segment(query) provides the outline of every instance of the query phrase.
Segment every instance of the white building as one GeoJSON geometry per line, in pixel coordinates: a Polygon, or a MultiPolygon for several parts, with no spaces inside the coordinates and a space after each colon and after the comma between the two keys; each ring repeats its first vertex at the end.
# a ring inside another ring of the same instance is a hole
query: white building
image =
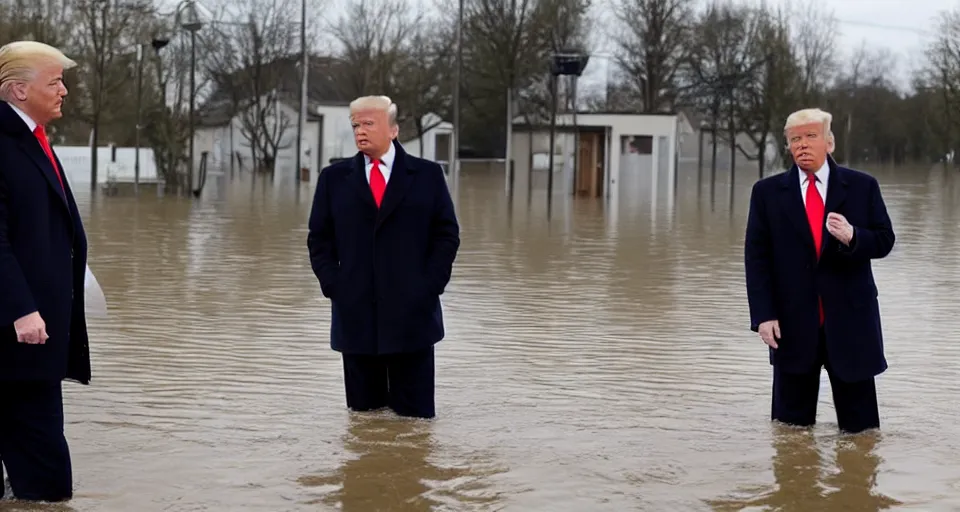
{"type": "MultiPolygon", "coordinates": [[[[553,192],[569,195],[615,199],[646,193],[651,186],[655,192],[659,182],[672,186],[676,174],[680,134],[691,130],[683,117],[673,114],[648,115],[609,113],[578,113],[575,127],[572,113],[557,114],[555,134],[553,192]],[[574,168],[575,133],[579,133],[579,149],[574,168]]],[[[518,117],[514,119],[511,151],[515,169],[514,180],[515,190],[525,190],[528,185],[537,191],[546,188],[549,156],[549,120],[530,124],[525,117],[518,117]]]]}
{"type": "MultiPolygon", "coordinates": [[[[302,142],[302,163],[313,175],[333,159],[351,156],[356,152],[349,117],[348,104],[333,102],[309,102],[302,142]]],[[[254,166],[250,142],[244,132],[243,112],[231,115],[226,108],[208,111],[201,119],[200,125],[195,129],[195,159],[198,166],[203,152],[208,152],[208,169],[229,172],[231,168],[231,154],[233,169],[248,171],[254,166]]],[[[280,131],[275,171],[278,175],[295,174],[297,125],[298,114],[297,105],[280,100],[271,105],[280,112],[280,123],[275,125],[276,115],[269,115],[266,124],[276,126],[280,131]]]]}
{"type": "Polygon", "coordinates": [[[421,117],[422,137],[416,137],[415,129],[401,130],[400,138],[401,144],[406,152],[411,155],[440,163],[446,172],[453,155],[452,150],[453,124],[444,120],[434,113],[428,113],[421,117]]]}
{"type": "MultiPolygon", "coordinates": [[[[349,107],[347,103],[329,102],[311,102],[308,106],[308,113],[302,141],[302,165],[308,169],[313,182],[318,171],[335,159],[352,157],[357,151],[349,118],[349,107]]],[[[244,134],[242,112],[231,117],[226,109],[211,109],[201,119],[201,124],[195,131],[195,158],[198,168],[203,153],[208,152],[208,170],[215,172],[230,172],[232,154],[234,170],[251,170],[253,166],[250,142],[244,134]]],[[[423,136],[410,139],[401,139],[403,147],[409,154],[439,162],[446,170],[451,154],[452,124],[441,120],[437,115],[428,112],[422,119],[423,136]]],[[[272,104],[280,113],[282,131],[276,161],[275,171],[278,176],[294,176],[296,163],[297,106],[281,100],[272,104]]],[[[268,126],[274,125],[275,117],[271,114],[266,122],[268,126]]],[[[415,133],[412,123],[406,123],[411,127],[402,132],[415,133]]]]}

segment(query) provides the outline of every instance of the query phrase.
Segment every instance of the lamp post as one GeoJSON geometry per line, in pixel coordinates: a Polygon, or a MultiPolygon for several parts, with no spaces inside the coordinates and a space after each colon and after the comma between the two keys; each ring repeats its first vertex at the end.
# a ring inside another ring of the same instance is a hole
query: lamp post
{"type": "Polygon", "coordinates": [[[189,138],[188,181],[189,192],[193,191],[194,164],[195,110],[196,80],[196,34],[203,26],[199,10],[199,6],[197,0],[185,0],[180,4],[177,14],[179,25],[191,34],[191,58],[190,65],[189,138]]]}
{"type": "MultiPolygon", "coordinates": [[[[141,142],[142,118],[143,70],[142,70],[144,43],[138,43],[136,56],[137,66],[137,115],[135,135],[134,192],[135,196],[139,196],[140,166],[140,150],[141,142]]],[[[154,49],[155,53],[159,54],[159,51],[169,43],[168,39],[156,38],[152,40],[151,45],[154,49]]]]}
{"type": "Polygon", "coordinates": [[[301,64],[301,84],[299,112],[296,149],[296,166],[294,180],[294,185],[298,192],[300,188],[299,183],[302,178],[301,174],[303,166],[302,158],[303,154],[303,137],[307,115],[309,65],[306,42],[306,24],[307,4],[307,0],[302,0],[301,7],[300,34],[301,64]]]}
{"type": "MultiPolygon", "coordinates": [[[[453,112],[453,140],[452,149],[453,153],[451,162],[453,166],[451,170],[451,178],[453,193],[458,195],[459,187],[460,162],[459,151],[461,142],[460,101],[462,77],[463,43],[463,34],[464,0],[459,0],[458,5],[458,20],[456,30],[456,44],[457,48],[456,61],[454,76],[452,108],[453,112]]],[[[458,201],[458,196],[454,194],[454,200],[458,201]]]]}
{"type": "Polygon", "coordinates": [[[572,49],[562,51],[553,55],[551,61],[551,92],[552,100],[550,131],[549,139],[547,199],[548,216],[551,208],[553,191],[554,160],[557,105],[557,84],[559,76],[569,76],[580,77],[589,60],[589,55],[578,50],[572,49]]]}

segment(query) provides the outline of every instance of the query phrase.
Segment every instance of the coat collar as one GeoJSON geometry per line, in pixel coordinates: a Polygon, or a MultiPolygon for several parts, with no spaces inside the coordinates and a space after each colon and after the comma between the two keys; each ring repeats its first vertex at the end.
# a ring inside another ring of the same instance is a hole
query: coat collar
{"type": "Polygon", "coordinates": [[[358,152],[352,159],[351,171],[348,179],[362,202],[373,212],[377,215],[377,228],[381,225],[395,210],[402,201],[406,194],[412,181],[412,175],[416,172],[416,168],[409,165],[408,157],[401,144],[394,139],[395,156],[389,180],[379,210],[376,205],[366,176],[365,167],[366,161],[363,152],[358,152]]]}
{"type": "MultiPolygon", "coordinates": [[[[806,212],[806,207],[800,193],[800,170],[795,163],[790,169],[781,176],[781,191],[783,195],[781,203],[784,207],[784,212],[809,247],[812,255],[815,247],[806,212]]],[[[826,161],[830,169],[827,186],[827,195],[824,213],[824,221],[829,213],[839,211],[846,199],[847,177],[845,168],[838,165],[829,154],[826,161]]],[[[820,256],[825,253],[827,245],[839,242],[828,236],[824,222],[820,256]]]]}
{"type": "Polygon", "coordinates": [[[45,177],[48,185],[52,187],[56,195],[61,198],[62,204],[69,210],[69,206],[66,199],[67,182],[62,170],[62,165],[57,162],[60,167],[63,187],[54,168],[39,142],[20,115],[16,113],[9,103],[0,101],[0,130],[12,137],[23,152],[30,157],[36,167],[45,177]]]}

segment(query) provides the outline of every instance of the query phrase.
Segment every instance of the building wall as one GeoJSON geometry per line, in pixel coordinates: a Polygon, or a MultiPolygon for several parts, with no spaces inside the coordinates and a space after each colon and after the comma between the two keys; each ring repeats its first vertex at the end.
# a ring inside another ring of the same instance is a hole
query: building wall
{"type": "Polygon", "coordinates": [[[424,133],[422,137],[422,151],[421,148],[421,138],[418,137],[401,143],[407,154],[443,164],[449,161],[452,151],[449,145],[443,149],[438,148],[438,143],[437,138],[441,136],[452,137],[453,129],[452,124],[444,122],[431,128],[424,133]],[[446,154],[438,154],[438,150],[442,152],[446,154]]]}
{"type": "Polygon", "coordinates": [[[349,116],[349,106],[319,106],[316,113],[323,116],[323,148],[321,164],[317,169],[327,166],[332,158],[352,157],[357,151],[349,116]]]}
{"type": "MultiPolygon", "coordinates": [[[[635,195],[642,192],[642,184],[655,168],[672,182],[676,167],[676,158],[678,149],[678,118],[673,115],[636,115],[578,114],[577,125],[584,127],[602,128],[606,141],[604,196],[611,198],[635,195]],[[653,136],[652,155],[636,155],[624,150],[625,141],[632,136],[653,136]]],[[[513,132],[512,149],[517,184],[525,183],[530,169],[530,151],[535,154],[548,153],[549,131],[544,128],[533,132],[513,132]]],[[[557,134],[555,151],[554,190],[568,191],[572,183],[573,135],[557,134]],[[562,184],[562,188],[556,187],[558,181],[562,184]]],[[[545,157],[535,157],[530,181],[536,189],[541,181],[537,176],[538,162],[545,157]]],[[[564,114],[557,117],[557,127],[573,126],[572,116],[564,114]]]]}
{"type": "MultiPolygon", "coordinates": [[[[681,135],[680,145],[679,160],[682,169],[695,169],[699,157],[698,148],[700,134],[698,129],[690,133],[681,135]]],[[[730,167],[730,145],[718,138],[717,145],[717,170],[728,171],[730,167]]],[[[757,146],[746,133],[738,135],[737,142],[749,155],[754,156],[758,155],[757,146]]],[[[709,169],[712,156],[712,145],[710,131],[704,132],[703,149],[704,167],[709,169]]],[[[776,164],[778,151],[774,140],[768,136],[766,157],[768,167],[776,164]]],[[[738,149],[737,154],[737,166],[750,165],[756,165],[756,161],[749,161],[738,149]]]]}
{"type": "MultiPolygon", "coordinates": [[[[318,170],[327,165],[331,159],[351,156],[356,153],[349,117],[349,110],[347,106],[319,106],[315,113],[324,117],[319,121],[308,121],[304,128],[302,145],[303,159],[310,171],[311,180],[315,179],[318,170]]],[[[195,132],[195,160],[198,166],[203,152],[209,151],[208,161],[209,169],[218,169],[229,172],[231,162],[230,155],[234,152],[239,152],[243,170],[252,168],[252,157],[249,140],[243,135],[241,118],[237,116],[228,124],[223,126],[198,128],[195,132]]],[[[282,102],[279,105],[281,115],[289,119],[280,141],[281,149],[277,153],[276,171],[278,176],[295,176],[297,124],[298,111],[294,108],[282,102]]],[[[270,117],[268,124],[273,121],[270,117]]]]}
{"type": "MultiPolygon", "coordinates": [[[[136,149],[117,147],[115,153],[111,147],[98,147],[97,152],[98,165],[97,178],[97,184],[107,183],[111,178],[120,181],[133,181],[135,177],[135,167],[136,149]]],[[[74,188],[82,184],[89,186],[91,179],[91,148],[86,146],[66,146],[54,145],[53,149],[62,165],[65,176],[68,181],[74,188]]],[[[140,179],[144,182],[149,182],[157,180],[157,171],[152,148],[140,148],[140,179]]]]}

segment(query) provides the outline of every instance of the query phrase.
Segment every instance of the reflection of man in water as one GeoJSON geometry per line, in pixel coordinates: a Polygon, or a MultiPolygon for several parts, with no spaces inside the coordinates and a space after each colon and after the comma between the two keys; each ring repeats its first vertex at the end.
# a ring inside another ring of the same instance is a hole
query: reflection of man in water
{"type": "Polygon", "coordinates": [[[836,437],[832,442],[836,450],[836,468],[827,467],[831,460],[820,453],[815,436],[812,431],[802,431],[781,427],[775,435],[774,442],[773,474],[776,482],[773,490],[740,500],[716,500],[711,502],[711,508],[717,511],[730,511],[761,507],[785,512],[834,511],[870,511],[886,509],[899,504],[895,499],[873,493],[880,459],[874,452],[878,436],[872,435],[836,437]]]}
{"type": "Polygon", "coordinates": [[[886,370],[876,285],[871,268],[872,260],[886,257],[896,240],[877,180],[867,174],[839,166],[828,155],[834,148],[830,114],[817,108],[793,112],[786,121],[785,132],[795,163],[787,172],[760,180],[753,186],[745,242],[745,268],[751,327],[768,346],[773,367],[772,419],[798,426],[814,425],[816,418],[821,370],[825,365],[831,384],[839,428],[851,434],[880,426],[874,377],[886,370]]]}
{"type": "MultiPolygon", "coordinates": [[[[321,500],[327,505],[339,507],[346,512],[389,511],[415,511],[430,510],[441,504],[430,494],[443,492],[435,489],[427,482],[434,482],[436,486],[457,481],[463,485],[463,479],[473,474],[478,476],[476,467],[456,468],[440,468],[429,461],[434,442],[428,423],[412,422],[373,416],[352,418],[344,445],[355,457],[343,463],[334,475],[323,477],[302,477],[299,482],[306,487],[339,486],[338,490],[324,496],[321,500]]],[[[474,501],[465,496],[449,496],[459,503],[474,501]]]]}

